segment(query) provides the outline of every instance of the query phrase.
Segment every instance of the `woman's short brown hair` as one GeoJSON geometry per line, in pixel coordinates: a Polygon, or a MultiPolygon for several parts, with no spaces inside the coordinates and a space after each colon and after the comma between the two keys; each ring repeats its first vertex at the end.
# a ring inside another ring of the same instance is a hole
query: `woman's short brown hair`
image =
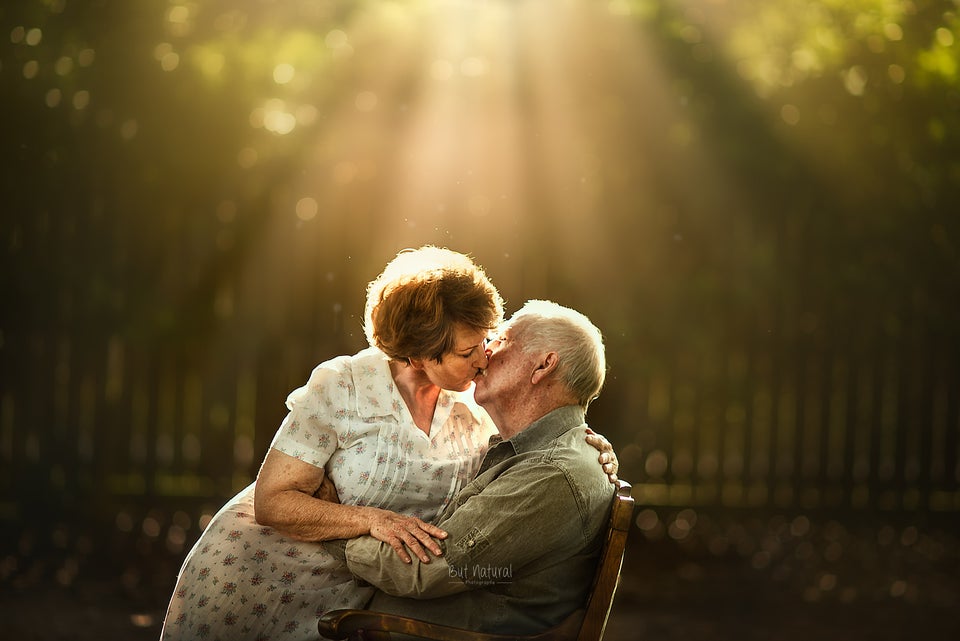
{"type": "Polygon", "coordinates": [[[487,331],[495,329],[503,321],[503,302],[499,293],[479,266],[466,255],[447,249],[428,245],[415,250],[403,250],[387,265],[379,276],[368,284],[364,323],[365,333],[369,344],[377,347],[392,359],[405,361],[411,358],[432,358],[439,362],[445,353],[452,351],[458,326],[487,331]]]}

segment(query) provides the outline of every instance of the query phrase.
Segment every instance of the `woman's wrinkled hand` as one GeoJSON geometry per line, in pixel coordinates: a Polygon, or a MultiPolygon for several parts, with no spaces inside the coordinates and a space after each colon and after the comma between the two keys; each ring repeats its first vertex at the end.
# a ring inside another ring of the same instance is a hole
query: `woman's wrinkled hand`
{"type": "Polygon", "coordinates": [[[600,452],[599,458],[599,462],[603,470],[608,476],[611,483],[616,483],[618,479],[619,462],[611,444],[604,436],[595,432],[588,427],[587,430],[586,442],[600,452]]]}
{"type": "Polygon", "coordinates": [[[442,550],[434,538],[445,539],[448,534],[443,530],[418,518],[405,516],[386,510],[371,507],[373,518],[370,527],[370,535],[379,540],[390,545],[404,563],[411,563],[411,558],[405,549],[407,548],[417,556],[422,563],[430,563],[430,558],[424,547],[436,556],[442,556],[442,550]]]}

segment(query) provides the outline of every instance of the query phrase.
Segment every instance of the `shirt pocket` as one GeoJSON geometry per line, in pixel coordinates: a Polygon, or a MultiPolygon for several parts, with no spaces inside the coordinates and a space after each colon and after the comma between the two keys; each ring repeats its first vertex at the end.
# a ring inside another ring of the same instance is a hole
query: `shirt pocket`
{"type": "Polygon", "coordinates": [[[479,527],[472,527],[468,532],[455,541],[454,546],[465,560],[473,560],[489,546],[489,540],[479,527]]]}

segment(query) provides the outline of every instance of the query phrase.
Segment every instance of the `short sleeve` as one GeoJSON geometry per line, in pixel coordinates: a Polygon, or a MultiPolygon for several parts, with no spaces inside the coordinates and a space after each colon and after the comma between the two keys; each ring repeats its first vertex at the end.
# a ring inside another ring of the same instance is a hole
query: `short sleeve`
{"type": "Polygon", "coordinates": [[[349,373],[325,363],[315,368],[306,384],[290,393],[286,402],[289,411],[274,437],[271,447],[297,459],[318,467],[324,467],[338,446],[338,434],[347,431],[348,413],[352,386],[349,382],[349,373]]]}

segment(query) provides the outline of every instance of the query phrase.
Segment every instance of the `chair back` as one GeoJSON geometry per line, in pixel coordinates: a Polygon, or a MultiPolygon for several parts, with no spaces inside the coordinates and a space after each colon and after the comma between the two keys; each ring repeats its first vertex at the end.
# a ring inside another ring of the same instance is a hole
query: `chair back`
{"type": "Polygon", "coordinates": [[[634,508],[634,500],[631,495],[632,486],[626,481],[618,480],[618,485],[611,511],[606,537],[598,564],[598,569],[588,599],[583,620],[576,641],[601,641],[605,629],[619,582],[627,537],[631,525],[634,508]]]}

